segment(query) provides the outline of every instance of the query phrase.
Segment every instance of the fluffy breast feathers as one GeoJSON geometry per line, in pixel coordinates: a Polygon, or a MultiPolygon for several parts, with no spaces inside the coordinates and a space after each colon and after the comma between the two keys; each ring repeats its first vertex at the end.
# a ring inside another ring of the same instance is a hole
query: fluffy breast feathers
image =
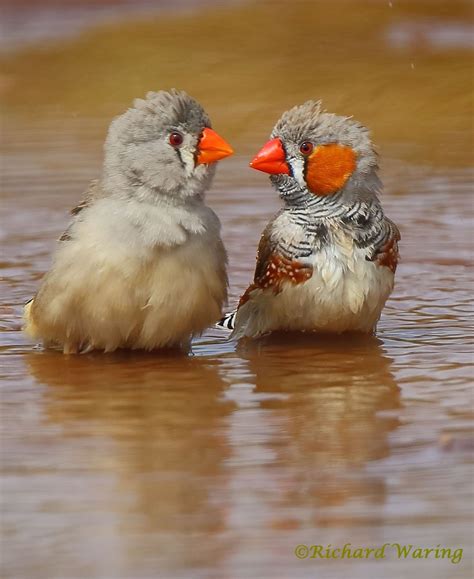
{"type": "Polygon", "coordinates": [[[246,336],[254,337],[275,330],[287,330],[333,332],[358,331],[370,333],[374,330],[382,309],[393,288],[395,270],[398,257],[398,231],[392,222],[386,220],[383,225],[387,233],[380,236],[380,246],[359,247],[351,233],[338,226],[329,226],[329,241],[309,253],[297,250],[305,237],[303,229],[297,226],[287,227],[285,215],[279,215],[265,230],[259,246],[254,282],[243,295],[235,319],[234,339],[246,336]]]}
{"type": "Polygon", "coordinates": [[[38,294],[25,310],[26,331],[34,338],[43,340],[46,346],[60,346],[66,353],[95,349],[110,351],[123,347],[151,350],[160,347],[185,345],[191,336],[198,334],[219,318],[227,294],[226,255],[220,236],[220,224],[214,213],[201,202],[189,210],[178,207],[162,207],[124,200],[105,198],[93,201],[93,209],[86,203],[60,243],[52,268],[44,278],[38,294]]]}

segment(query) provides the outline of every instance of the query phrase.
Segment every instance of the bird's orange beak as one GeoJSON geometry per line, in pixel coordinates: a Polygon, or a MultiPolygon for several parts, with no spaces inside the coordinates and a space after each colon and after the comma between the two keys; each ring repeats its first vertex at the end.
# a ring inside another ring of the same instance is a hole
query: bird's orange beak
{"type": "Polygon", "coordinates": [[[290,174],[290,170],[286,160],[286,155],[281,141],[278,137],[267,142],[250,163],[251,168],[271,174],[290,174]]]}
{"type": "Polygon", "coordinates": [[[196,164],[206,164],[211,163],[232,155],[234,151],[230,145],[213,130],[209,128],[205,128],[199,141],[198,146],[198,152],[196,164]]]}

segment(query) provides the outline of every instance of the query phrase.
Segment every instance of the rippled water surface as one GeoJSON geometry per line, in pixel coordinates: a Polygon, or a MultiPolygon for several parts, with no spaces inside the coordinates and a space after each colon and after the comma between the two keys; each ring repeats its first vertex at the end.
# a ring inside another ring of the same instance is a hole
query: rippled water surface
{"type": "Polygon", "coordinates": [[[5,576],[15,578],[193,578],[470,577],[472,570],[472,306],[472,173],[468,170],[472,148],[469,76],[471,65],[468,4],[460,2],[307,2],[282,2],[221,5],[174,16],[169,14],[89,29],[68,40],[12,50],[2,57],[2,244],[1,375],[2,421],[2,563],[5,576]],[[21,310],[48,267],[55,241],[67,224],[67,212],[100,169],[102,140],[109,120],[145,91],[177,85],[198,97],[213,118],[215,128],[234,144],[238,155],[221,163],[208,202],[220,216],[230,259],[231,305],[251,279],[259,233],[280,204],[265,176],[247,169],[248,157],[260,147],[282,110],[305,99],[322,97],[329,111],[354,115],[372,129],[381,155],[385,212],[400,225],[402,258],[395,288],[374,338],[320,338],[304,336],[277,336],[235,346],[215,329],[194,342],[192,356],[127,353],[71,357],[38,349],[21,334],[21,310]],[[386,542],[464,549],[460,564],[447,559],[399,560],[392,552],[383,560],[300,560],[293,554],[297,544],[379,546],[386,542]]]}

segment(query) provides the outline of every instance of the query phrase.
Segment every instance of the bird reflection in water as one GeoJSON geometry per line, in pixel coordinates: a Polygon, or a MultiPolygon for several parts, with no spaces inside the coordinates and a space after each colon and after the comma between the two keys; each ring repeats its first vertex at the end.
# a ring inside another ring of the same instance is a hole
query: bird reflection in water
{"type": "MultiPolygon", "coordinates": [[[[222,466],[228,454],[222,430],[225,418],[234,406],[221,397],[226,384],[220,379],[218,362],[204,358],[169,355],[156,356],[136,353],[119,353],[106,356],[94,355],[66,357],[54,352],[36,352],[25,355],[31,373],[37,381],[47,386],[44,392],[44,419],[47,426],[60,426],[64,431],[59,441],[56,433],[57,457],[48,458],[48,467],[61,473],[61,485],[67,484],[68,477],[90,480],[77,490],[77,497],[67,496],[55,502],[57,513],[65,512],[67,524],[64,538],[69,545],[83,542],[80,520],[74,521],[80,512],[95,511],[92,505],[96,504],[105,531],[99,542],[106,546],[108,532],[123,545],[114,550],[117,567],[130,578],[138,570],[152,573],[158,564],[162,570],[197,566],[218,561],[226,542],[214,540],[224,527],[224,509],[214,496],[216,489],[226,486],[226,473],[222,466]],[[200,551],[192,548],[196,536],[206,536],[210,541],[201,542],[200,551]],[[114,481],[105,495],[100,490],[109,474],[114,481]]],[[[71,553],[63,555],[58,548],[55,559],[60,568],[62,559],[71,563],[71,553]]],[[[49,489],[50,496],[61,496],[61,490],[49,489]]],[[[83,560],[78,552],[78,563],[83,560]]]]}
{"type": "MultiPolygon", "coordinates": [[[[104,527],[121,545],[119,567],[122,573],[147,572],[159,565],[170,577],[186,568],[203,568],[210,563],[224,575],[267,542],[282,538],[287,546],[297,539],[291,535],[310,525],[312,529],[334,527],[339,536],[334,538],[345,543],[347,531],[369,517],[376,526],[385,501],[387,483],[383,476],[367,467],[371,462],[389,455],[388,435],[398,426],[397,419],[379,413],[400,407],[400,394],[381,340],[371,337],[328,338],[302,334],[268,337],[238,344],[237,351],[224,354],[219,358],[140,355],[135,353],[100,356],[66,357],[46,351],[26,355],[31,374],[44,385],[44,414],[47,424],[64,428],[64,440],[55,436],[56,443],[74,454],[65,462],[60,453],[52,466],[68,477],[70,467],[75,476],[93,478],[74,498],[67,497],[55,503],[59,512],[67,508],[67,531],[69,543],[74,542],[80,529],[71,513],[71,500],[77,501],[77,511],[90,509],[92,491],[102,512],[116,519],[104,527]],[[97,494],[106,474],[114,478],[106,497],[97,494]],[[200,551],[192,548],[199,536],[200,551]]],[[[276,557],[270,548],[265,556],[276,557]]],[[[282,552],[282,563],[289,557],[282,552]]]]}
{"type": "MultiPolygon", "coordinates": [[[[372,336],[351,335],[343,336],[330,336],[303,334],[274,334],[256,341],[241,341],[237,352],[248,362],[249,372],[254,375],[255,393],[263,397],[261,407],[271,411],[274,426],[277,417],[279,435],[266,442],[268,450],[273,452],[276,469],[273,475],[281,477],[281,483],[275,487],[278,497],[279,507],[272,510],[281,514],[272,522],[277,526],[298,525],[310,520],[312,525],[353,524],[349,508],[346,515],[340,507],[347,508],[347,503],[354,499],[359,503],[358,511],[365,519],[380,516],[377,506],[384,503],[386,495],[386,482],[383,476],[371,473],[367,466],[372,461],[387,457],[390,453],[388,435],[400,424],[392,411],[400,407],[400,390],[391,371],[392,360],[385,355],[382,340],[372,336]],[[284,519],[291,510],[292,522],[284,519]]],[[[265,420],[265,413],[258,420],[265,420]]]]}

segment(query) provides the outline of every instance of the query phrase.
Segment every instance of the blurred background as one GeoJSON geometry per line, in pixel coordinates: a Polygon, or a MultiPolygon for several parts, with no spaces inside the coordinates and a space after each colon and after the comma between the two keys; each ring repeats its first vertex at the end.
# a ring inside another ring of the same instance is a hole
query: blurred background
{"type": "Polygon", "coordinates": [[[472,307],[473,4],[462,0],[228,0],[1,0],[0,64],[2,296],[0,338],[2,390],[2,569],[6,578],[230,578],[383,577],[470,577],[472,573],[472,307]],[[220,216],[230,260],[231,306],[252,278],[257,241],[265,224],[280,204],[265,175],[248,170],[248,159],[262,146],[282,111],[309,98],[322,99],[327,111],[353,116],[369,128],[380,153],[386,213],[400,226],[402,259],[394,293],[382,317],[377,338],[365,340],[269,339],[239,348],[214,329],[195,342],[192,357],[125,355],[67,357],[38,349],[21,334],[21,307],[34,293],[49,264],[55,241],[67,225],[67,213],[100,170],[103,143],[110,120],[151,89],[184,88],[204,105],[217,131],[233,144],[237,155],[221,163],[208,202],[220,216]],[[378,546],[388,541],[465,549],[459,565],[446,560],[323,561],[295,559],[294,548],[299,544],[378,546]]]}

